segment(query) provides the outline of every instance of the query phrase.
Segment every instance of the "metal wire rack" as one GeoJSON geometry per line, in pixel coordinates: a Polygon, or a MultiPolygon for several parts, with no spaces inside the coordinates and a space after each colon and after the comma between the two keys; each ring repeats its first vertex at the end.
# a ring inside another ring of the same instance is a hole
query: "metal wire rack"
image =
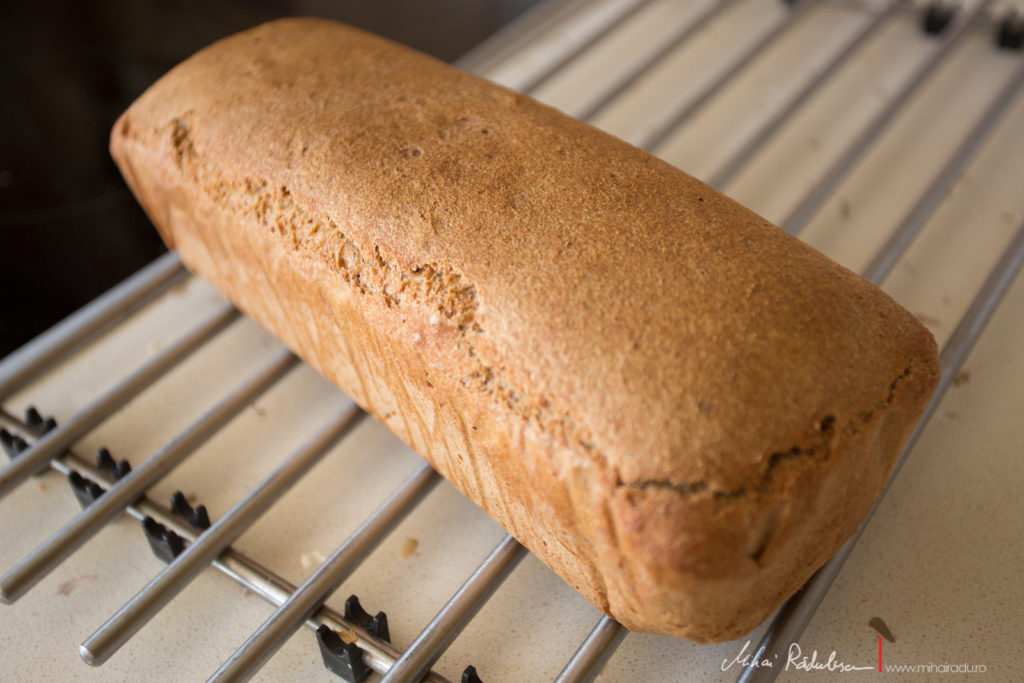
{"type": "MultiPolygon", "coordinates": [[[[466,627],[488,619],[517,664],[481,669],[485,680],[536,680],[583,681],[597,678],[627,633],[534,567],[526,585],[507,586],[514,602],[543,603],[546,595],[559,607],[520,618],[537,625],[560,616],[573,625],[539,630],[545,638],[576,638],[575,653],[554,661],[521,631],[503,631],[489,601],[529,555],[516,541],[484,520],[468,523],[463,501],[443,533],[474,535],[469,553],[456,543],[457,563],[436,565],[454,591],[427,590],[426,561],[396,571],[408,592],[433,595],[400,629],[407,647],[393,646],[389,624],[409,606],[387,594],[361,594],[369,604],[389,604],[389,612],[370,616],[353,595],[341,610],[327,603],[368,563],[381,573],[417,554],[415,539],[392,532],[424,514],[423,502],[440,496],[437,474],[405,452],[367,464],[357,491],[345,488],[330,505],[300,505],[289,492],[307,485],[330,491],[353,462],[311,481],[303,476],[359,449],[403,451],[355,406],[319,383],[299,361],[190,275],[171,252],[0,363],[0,420],[10,463],[0,469],[0,493],[9,530],[33,517],[64,521],[51,537],[15,563],[37,540],[12,537],[2,555],[14,564],[0,579],[0,600],[13,604],[80,548],[93,545],[126,514],[142,521],[148,544],[166,566],[79,646],[82,659],[99,667],[210,566],[275,607],[273,612],[215,672],[210,680],[241,680],[253,676],[303,625],[315,632],[298,654],[351,681],[376,673],[386,681],[447,680],[437,665],[472,682],[475,671],[442,658],[466,627]],[[267,545],[316,526],[345,541],[327,557],[287,559],[285,571],[238,547],[278,501],[290,501],[288,523],[263,534],[267,545]],[[169,477],[190,468],[180,487],[207,488],[222,513],[210,524],[206,508],[178,492],[169,507],[156,502],[169,477]],[[76,515],[53,507],[46,469],[65,475],[82,508],[76,515]],[[228,441],[267,455],[249,468],[245,457],[225,455],[224,432],[245,432],[269,411],[274,419],[246,441],[238,433],[228,441]],[[95,463],[79,455],[103,438],[119,456],[138,443],[161,443],[130,465],[102,449],[95,463]],[[459,586],[460,572],[481,546],[494,547],[459,586]],[[243,483],[220,486],[215,480],[233,467],[243,483]],[[288,432],[291,455],[280,461],[279,433],[288,432]],[[400,559],[378,548],[401,543],[400,559]],[[228,463],[212,472],[209,452],[228,463]],[[371,504],[348,505],[361,492],[371,504]]],[[[922,312],[943,341],[941,386],[895,468],[897,473],[940,406],[1024,260],[1024,198],[1013,178],[1024,177],[1024,149],[1012,131],[1024,121],[1020,95],[1024,80],[1024,22],[1012,7],[981,0],[958,7],[885,2],[726,0],[680,3],[655,0],[551,0],[462,60],[460,65],[581,117],[694,172],[886,287],[909,306],[930,311],[938,290],[960,292],[943,296],[938,308],[963,311],[954,326],[922,312]],[[962,276],[918,278],[919,265],[964,230],[949,228],[968,216],[980,247],[962,276]],[[993,218],[977,207],[983,202],[999,208],[993,218]]],[[[867,526],[863,527],[759,633],[758,656],[778,661],[801,636],[867,526]]],[[[773,681],[782,667],[726,667],[724,662],[703,676],[773,681]]],[[[119,539],[117,562],[152,576],[137,543],[119,539]]],[[[630,677],[657,681],[666,668],[629,662],[630,677]]],[[[693,647],[661,638],[643,651],[659,655],[693,647]]],[[[51,648],[70,647],[66,633],[47,636],[51,648]]],[[[716,662],[723,650],[693,660],[716,662]]]]}

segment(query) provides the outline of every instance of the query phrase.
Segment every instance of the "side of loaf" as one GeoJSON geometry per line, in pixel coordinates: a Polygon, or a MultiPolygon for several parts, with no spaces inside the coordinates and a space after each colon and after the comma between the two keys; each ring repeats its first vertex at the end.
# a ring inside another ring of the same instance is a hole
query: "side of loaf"
{"type": "Polygon", "coordinates": [[[704,642],[738,637],[757,626],[848,538],[870,508],[938,380],[937,353],[929,332],[883,292],[694,178],[640,150],[534,101],[390,42],[326,21],[289,18],[217,42],[175,68],[143,94],[114,126],[110,148],[128,183],[168,243],[186,263],[367,409],[589,600],[631,629],[669,634],[704,642]]]}

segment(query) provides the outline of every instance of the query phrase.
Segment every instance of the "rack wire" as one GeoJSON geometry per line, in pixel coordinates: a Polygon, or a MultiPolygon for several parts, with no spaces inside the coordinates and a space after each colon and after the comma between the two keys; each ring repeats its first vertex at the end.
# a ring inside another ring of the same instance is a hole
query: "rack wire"
{"type": "MultiPolygon", "coordinates": [[[[0,500],[47,467],[69,477],[84,509],[0,578],[0,600],[12,604],[122,512],[146,522],[150,544],[168,565],[79,647],[87,663],[100,666],[209,565],[275,606],[275,611],[215,673],[211,681],[245,680],[253,675],[303,625],[315,631],[328,669],[357,681],[373,670],[386,681],[447,680],[432,668],[528,553],[507,534],[403,652],[390,644],[385,618],[370,618],[355,601],[344,615],[324,603],[436,486],[439,477],[427,466],[420,466],[298,587],[233,547],[233,543],[361,422],[362,411],[348,403],[210,527],[182,497],[172,510],[153,501],[146,493],[262,394],[283,381],[300,362],[281,349],[134,469],[102,457],[95,466],[74,452],[77,443],[145,391],[159,390],[162,378],[238,326],[239,312],[221,303],[198,323],[177,320],[186,331],[102,394],[55,423],[31,410],[23,421],[6,408],[42,378],[58,377],[90,345],[104,344],[122,322],[140,314],[189,280],[175,254],[166,255],[0,363],[3,445],[13,459],[0,470],[0,500]]],[[[795,234],[822,218],[823,208],[879,148],[945,67],[981,36],[994,33],[987,58],[1005,76],[948,154],[928,169],[926,181],[861,270],[867,279],[882,285],[952,192],[970,191],[963,179],[1018,103],[1024,83],[1024,59],[1019,54],[1024,28],[1012,10],[979,0],[954,11],[946,6],[909,7],[901,2],[860,3],[801,0],[769,6],[761,0],[714,0],[686,5],[652,0],[550,0],[461,61],[458,65],[553,102],[597,124],[619,121],[610,111],[642,97],[646,82],[672,66],[696,39],[730,17],[756,15],[763,22],[721,50],[721,68],[679,96],[633,108],[648,116],[632,128],[635,143],[668,159],[689,124],[714,106],[742,76],[770,59],[769,53],[823,12],[851,26],[811,67],[753,121],[746,136],[704,175],[712,185],[727,191],[837,78],[898,23],[919,22],[926,28],[910,35],[917,58],[874,110],[859,123],[781,214],[780,226],[795,234]],[[630,56],[614,78],[588,83],[589,97],[573,107],[559,101],[559,80],[607,57],[605,47],[630,30],[650,30],[661,23],[658,39],[630,56]]],[[[1024,261],[1024,224],[1022,220],[941,350],[943,373],[937,392],[892,473],[897,474],[957,376],[1024,261]]],[[[777,658],[801,636],[865,529],[868,521],[763,630],[757,653],[777,658]]],[[[556,677],[561,682],[594,680],[627,634],[615,621],[601,616],[556,677]]],[[[740,681],[773,681],[781,669],[749,667],[739,672],[740,681]]],[[[462,680],[475,680],[468,668],[462,680]]]]}

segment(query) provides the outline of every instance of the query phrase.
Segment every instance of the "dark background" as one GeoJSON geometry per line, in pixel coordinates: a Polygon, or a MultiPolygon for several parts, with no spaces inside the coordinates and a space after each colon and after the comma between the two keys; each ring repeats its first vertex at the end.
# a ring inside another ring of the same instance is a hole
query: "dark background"
{"type": "Polygon", "coordinates": [[[458,58],[538,0],[375,0],[335,1],[233,0],[225,2],[108,0],[99,2],[32,0],[0,3],[0,243],[0,358],[158,256],[165,249],[123,182],[107,153],[108,132],[117,116],[153,81],[192,52],[224,36],[280,16],[322,16],[336,19],[370,30],[448,61],[458,58]]]}

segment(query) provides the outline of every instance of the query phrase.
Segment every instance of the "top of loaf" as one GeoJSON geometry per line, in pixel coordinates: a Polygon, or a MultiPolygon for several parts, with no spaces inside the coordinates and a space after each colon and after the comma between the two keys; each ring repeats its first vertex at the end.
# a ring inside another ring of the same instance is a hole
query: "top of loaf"
{"type": "Polygon", "coordinates": [[[655,486],[729,494],[754,487],[767,476],[775,456],[814,447],[829,424],[852,425],[884,406],[917,359],[934,357],[934,341],[917,321],[878,289],[693,177],[625,143],[542,104],[377,37],[327,21],[289,18],[255,28],[209,46],[167,74],[132,106],[115,130],[114,136],[170,136],[180,163],[202,164],[193,176],[215,194],[223,183],[248,186],[265,211],[288,215],[282,238],[341,269],[357,269],[349,283],[456,331],[466,382],[610,465],[624,485],[655,486]],[[427,277],[426,285],[407,289],[407,282],[427,277]]]}

